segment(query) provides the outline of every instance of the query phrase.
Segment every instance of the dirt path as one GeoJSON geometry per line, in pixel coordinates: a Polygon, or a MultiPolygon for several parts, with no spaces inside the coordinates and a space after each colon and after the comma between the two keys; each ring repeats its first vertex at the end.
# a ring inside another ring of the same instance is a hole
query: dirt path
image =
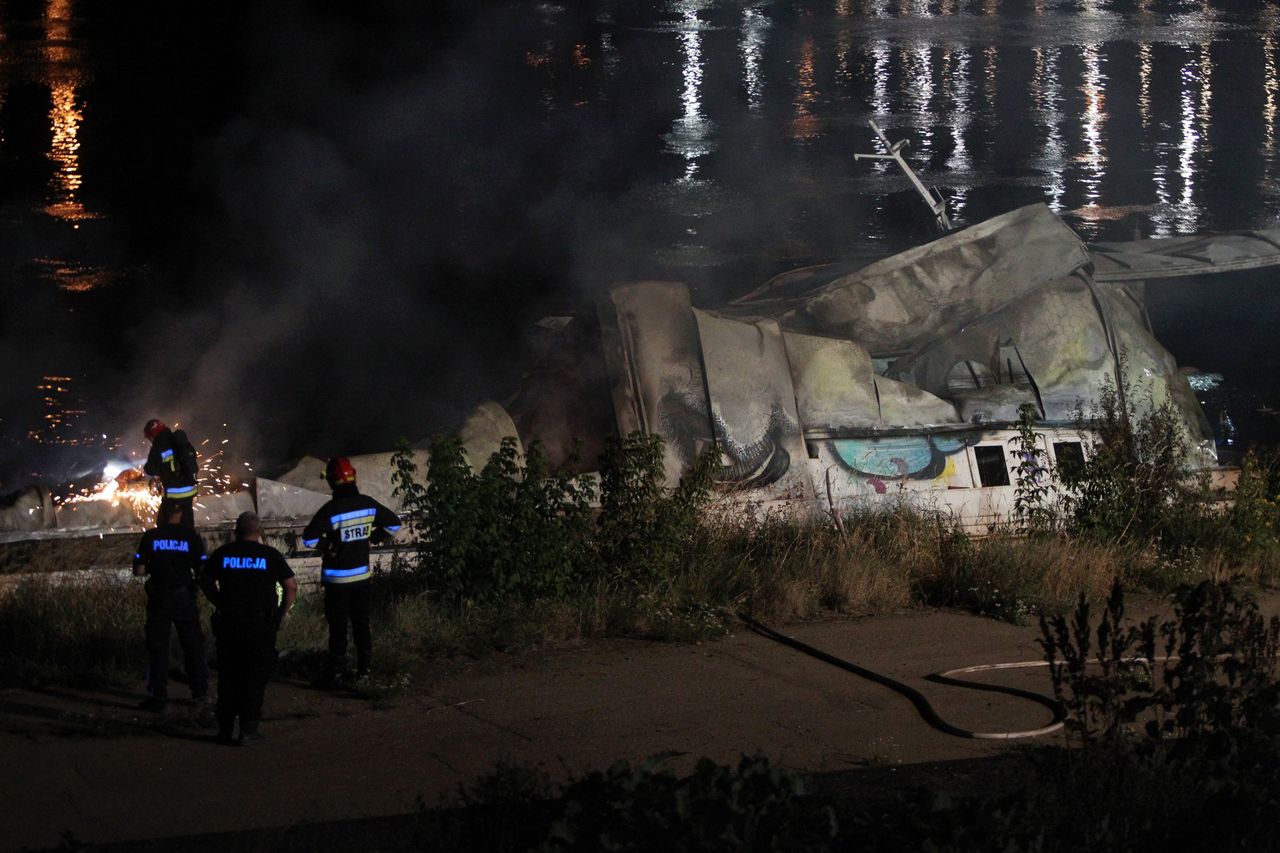
{"type": "MultiPolygon", "coordinates": [[[[209,731],[183,724],[181,712],[162,726],[136,721],[136,694],[12,691],[0,692],[0,849],[51,846],[65,830],[86,841],[118,841],[403,813],[414,809],[418,796],[431,805],[503,758],[542,764],[554,777],[664,753],[678,771],[705,755],[723,763],[757,750],[781,765],[817,772],[992,755],[1005,746],[944,736],[925,725],[906,701],[885,689],[744,631],[719,642],[695,646],[610,642],[441,667],[423,675],[412,696],[378,707],[365,700],[323,694],[290,684],[274,683],[268,694],[266,741],[255,748],[223,748],[209,741],[209,731]]],[[[1045,709],[1016,699],[929,684],[921,676],[960,665],[1038,659],[1034,630],[952,612],[918,613],[796,626],[788,631],[806,642],[910,682],[924,692],[949,721],[974,729],[1028,728],[1045,723],[1045,709]]],[[[1040,670],[1001,675],[1001,682],[1045,691],[1047,674],[1040,670]]]]}

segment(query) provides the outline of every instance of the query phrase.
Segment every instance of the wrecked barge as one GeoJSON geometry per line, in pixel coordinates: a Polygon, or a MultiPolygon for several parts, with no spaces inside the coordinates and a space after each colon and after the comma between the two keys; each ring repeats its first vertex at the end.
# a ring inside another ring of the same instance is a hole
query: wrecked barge
{"type": "MultiPolygon", "coordinates": [[[[649,281],[618,286],[589,313],[542,320],[543,353],[512,400],[479,406],[460,432],[473,464],[481,464],[506,436],[544,443],[553,462],[568,462],[575,440],[586,441],[580,458],[594,460],[608,435],[640,431],[664,438],[666,478],[674,483],[703,449],[714,444],[723,456],[719,479],[734,498],[760,505],[829,511],[887,499],[915,501],[954,514],[968,529],[981,530],[1004,519],[1012,507],[1015,477],[1008,445],[1022,404],[1034,406],[1051,463],[1073,465],[1087,452],[1075,416],[1106,381],[1132,389],[1139,412],[1169,402],[1178,410],[1195,449],[1191,467],[1215,468],[1214,436],[1184,373],[1153,334],[1145,311],[1146,289],[1164,280],[1280,265],[1280,229],[1087,245],[1044,205],[1036,203],[867,265],[831,264],[786,272],[725,306],[698,308],[682,283],[649,281]]],[[[253,509],[286,540],[327,498],[322,485],[323,460],[307,458],[276,481],[258,477],[244,490],[200,497],[196,522],[205,529],[225,528],[241,510],[253,509]]],[[[125,502],[93,501],[55,505],[46,493],[31,488],[0,514],[0,533],[6,540],[138,530],[140,515],[125,502]]],[[[389,453],[354,458],[364,491],[395,508],[389,453]]],[[[419,449],[417,462],[425,472],[426,453],[419,449]]]]}

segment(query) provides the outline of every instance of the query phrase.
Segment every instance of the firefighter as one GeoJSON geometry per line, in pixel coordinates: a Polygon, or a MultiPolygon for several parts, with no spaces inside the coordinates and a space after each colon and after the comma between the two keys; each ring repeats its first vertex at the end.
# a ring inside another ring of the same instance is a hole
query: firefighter
{"type": "Polygon", "coordinates": [[[147,460],[143,467],[144,474],[161,479],[165,500],[178,501],[182,508],[182,524],[189,529],[194,529],[194,513],[193,504],[197,489],[198,464],[195,450],[183,430],[170,430],[161,420],[153,418],[144,425],[144,436],[152,443],[147,460]]]}
{"type": "Polygon", "coordinates": [[[369,619],[369,603],[371,570],[369,550],[370,540],[376,535],[393,534],[400,529],[400,518],[374,499],[359,492],[356,483],[356,471],[346,457],[334,457],[326,466],[326,479],[334,495],[314,516],[303,532],[304,546],[318,549],[322,557],[321,579],[324,592],[324,611],[329,630],[328,659],[314,685],[321,688],[338,687],[346,669],[348,620],[356,649],[356,680],[368,677],[372,652],[369,619]]]}
{"type": "Polygon", "coordinates": [[[261,542],[261,523],[255,512],[243,512],[236,520],[234,542],[220,547],[209,555],[200,584],[215,608],[212,623],[215,637],[218,671],[218,687],[215,714],[218,727],[217,741],[227,744],[251,744],[264,738],[259,729],[266,688],[277,661],[276,634],[297,596],[297,580],[281,552],[261,542]],[[235,722],[239,718],[239,739],[235,739],[235,722]]]}
{"type": "Polygon", "coordinates": [[[160,525],[143,534],[134,557],[133,574],[146,577],[147,604],[145,628],[145,638],[149,656],[148,687],[149,697],[139,706],[145,710],[160,713],[166,709],[168,697],[167,686],[169,663],[170,625],[174,625],[183,653],[188,681],[193,700],[201,705],[207,703],[208,672],[205,655],[205,643],[195,596],[196,582],[205,558],[204,545],[199,535],[181,524],[183,508],[178,502],[165,500],[160,504],[160,525]]]}

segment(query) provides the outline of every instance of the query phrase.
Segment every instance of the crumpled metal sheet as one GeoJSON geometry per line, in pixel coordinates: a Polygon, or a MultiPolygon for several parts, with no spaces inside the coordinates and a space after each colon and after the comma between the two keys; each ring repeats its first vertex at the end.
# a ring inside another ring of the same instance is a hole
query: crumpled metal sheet
{"type": "Polygon", "coordinates": [[[716,438],[725,464],[721,478],[725,483],[746,488],[768,486],[796,497],[812,496],[812,486],[800,460],[807,459],[788,356],[781,329],[775,321],[742,322],[694,309],[716,438]]]}
{"type": "Polygon", "coordinates": [[[253,496],[248,490],[229,493],[197,496],[194,502],[193,512],[196,525],[200,527],[233,524],[241,513],[256,511],[253,496]]]}
{"type": "Polygon", "coordinates": [[[667,481],[675,483],[713,436],[702,365],[701,346],[687,288],[683,284],[649,281],[614,288],[608,301],[599,307],[602,344],[607,365],[619,434],[626,435],[637,430],[663,437],[665,444],[665,470],[667,481]]]}
{"type": "Polygon", "coordinates": [[[779,286],[775,283],[732,303],[727,313],[743,316],[768,316],[777,319],[785,328],[846,338],[857,342],[873,354],[901,352],[947,336],[1035,288],[1087,266],[1091,257],[1079,237],[1042,204],[1026,206],[827,281],[823,269],[808,273],[816,286],[790,298],[778,298],[779,286]]]}
{"type": "Polygon", "coordinates": [[[56,512],[49,491],[39,486],[29,486],[21,491],[8,505],[0,508],[0,531],[29,531],[40,530],[56,526],[56,512]]]}
{"type": "Polygon", "coordinates": [[[875,385],[875,371],[867,351],[852,341],[783,331],[783,336],[792,374],[800,422],[808,429],[835,431],[851,428],[872,428],[882,423],[875,385]]]}
{"type": "MultiPolygon", "coordinates": [[[[393,452],[365,454],[348,457],[357,472],[357,485],[361,493],[369,495],[390,508],[399,510],[401,505],[400,499],[394,495],[395,485],[393,478],[394,468],[392,464],[393,452]]],[[[309,491],[330,492],[324,477],[326,461],[315,457],[303,457],[295,467],[278,478],[277,483],[309,491]]],[[[417,468],[417,478],[419,482],[425,482],[430,456],[427,450],[412,450],[413,458],[417,468]]],[[[474,467],[478,463],[481,468],[487,458],[480,460],[469,460],[474,467]]]]}
{"type": "Polygon", "coordinates": [[[1103,242],[1089,245],[1094,267],[1093,278],[1098,282],[1138,281],[1220,273],[1230,271],[1262,268],[1280,265],[1280,229],[1231,232],[1123,242],[1103,242]]]}
{"type": "Polygon", "coordinates": [[[330,493],[311,490],[258,476],[254,485],[257,510],[260,517],[266,521],[300,520],[304,523],[330,499],[330,493]]]}
{"type": "Polygon", "coordinates": [[[1082,401],[1094,398],[1104,377],[1114,374],[1115,357],[1089,281],[1077,274],[1045,284],[969,325],[955,335],[933,341],[895,362],[889,374],[938,396],[955,400],[965,421],[990,422],[1015,420],[1019,402],[1036,402],[1043,407],[1043,418],[1059,422],[1073,421],[1082,401]],[[991,394],[964,393],[962,401],[947,379],[965,361],[983,364],[997,387],[1011,384],[1010,367],[1031,377],[1024,394],[1001,396],[999,401],[991,394]]]}
{"type": "Polygon", "coordinates": [[[1200,443],[1203,452],[1217,456],[1212,447],[1212,429],[1184,374],[1179,371],[1175,359],[1150,333],[1140,306],[1117,285],[1100,284],[1098,288],[1114,338],[1117,353],[1123,353],[1131,400],[1139,412],[1157,408],[1167,402],[1173,405],[1181,415],[1192,443],[1200,443]]]}
{"type": "Polygon", "coordinates": [[[877,374],[867,351],[851,341],[783,331],[793,378],[799,415],[805,431],[838,435],[853,431],[869,431],[900,428],[924,428],[960,423],[960,418],[953,404],[916,386],[877,374]]]}

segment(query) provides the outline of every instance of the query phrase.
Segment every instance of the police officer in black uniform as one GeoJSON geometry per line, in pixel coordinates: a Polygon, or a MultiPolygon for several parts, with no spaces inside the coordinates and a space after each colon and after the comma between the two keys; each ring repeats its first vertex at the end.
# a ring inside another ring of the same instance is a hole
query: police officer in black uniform
{"type": "Polygon", "coordinates": [[[356,483],[356,471],[346,457],[335,457],[327,464],[326,477],[334,495],[314,516],[303,532],[304,546],[319,549],[322,556],[322,583],[325,597],[324,610],[329,629],[329,653],[325,667],[314,683],[319,688],[337,687],[346,665],[347,645],[347,621],[351,623],[357,658],[357,679],[364,679],[369,673],[372,649],[369,621],[369,581],[372,575],[369,554],[370,538],[382,533],[393,534],[400,529],[400,518],[376,500],[359,492],[356,483]]]}
{"type": "Polygon", "coordinates": [[[178,502],[182,509],[181,525],[194,530],[194,511],[193,504],[197,489],[198,466],[194,449],[182,430],[172,431],[162,421],[153,418],[144,425],[144,435],[152,444],[143,470],[148,476],[159,477],[164,488],[166,500],[178,502]]]}
{"type": "Polygon", "coordinates": [[[208,558],[201,585],[216,609],[213,620],[218,666],[218,690],[216,712],[219,742],[235,744],[234,727],[237,716],[240,724],[240,743],[251,743],[263,739],[259,729],[266,687],[277,660],[275,644],[277,630],[297,597],[297,580],[281,552],[261,542],[261,523],[256,513],[245,512],[238,517],[235,529],[236,542],[217,548],[208,558]]]}
{"type": "Polygon", "coordinates": [[[146,576],[147,608],[145,635],[149,658],[149,697],[140,705],[144,710],[163,712],[167,706],[167,678],[169,662],[170,624],[175,627],[183,652],[191,694],[197,703],[207,702],[208,673],[205,655],[205,643],[195,596],[196,583],[205,557],[203,541],[194,531],[181,525],[183,508],[179,503],[167,500],[161,502],[159,526],[143,534],[133,560],[133,575],[146,576]]]}

